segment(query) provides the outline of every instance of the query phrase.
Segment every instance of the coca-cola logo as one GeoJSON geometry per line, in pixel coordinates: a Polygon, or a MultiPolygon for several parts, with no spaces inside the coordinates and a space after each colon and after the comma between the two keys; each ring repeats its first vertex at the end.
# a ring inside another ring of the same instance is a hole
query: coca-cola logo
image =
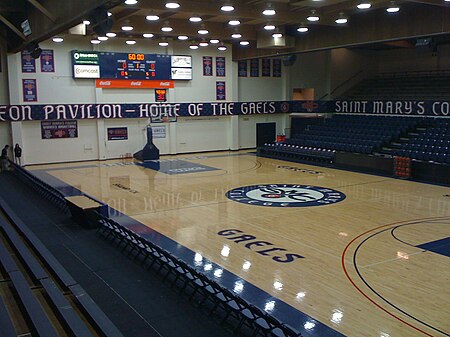
{"type": "Polygon", "coordinates": [[[103,86],[111,86],[111,81],[100,81],[100,83],[99,84],[103,86]]]}
{"type": "Polygon", "coordinates": [[[160,82],[160,86],[165,87],[169,87],[170,86],[170,82],[160,82]]]}
{"type": "Polygon", "coordinates": [[[129,84],[132,86],[142,86],[142,82],[140,81],[133,81],[129,84]]]}

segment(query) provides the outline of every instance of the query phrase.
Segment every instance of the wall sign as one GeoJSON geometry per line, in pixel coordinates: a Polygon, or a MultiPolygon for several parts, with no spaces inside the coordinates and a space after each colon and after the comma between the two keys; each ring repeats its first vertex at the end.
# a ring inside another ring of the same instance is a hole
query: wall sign
{"type": "Polygon", "coordinates": [[[35,59],[31,56],[30,52],[26,51],[22,51],[21,54],[21,63],[22,73],[35,73],[36,71],[36,64],[35,59]]]}
{"type": "Polygon", "coordinates": [[[125,88],[130,89],[151,89],[162,88],[160,89],[169,88],[174,88],[174,80],[159,81],[161,80],[112,80],[96,79],[96,88],[111,89],[125,88]]]}
{"type": "Polygon", "coordinates": [[[113,128],[107,128],[107,137],[108,141],[117,140],[127,140],[128,138],[128,131],[127,127],[115,127],[113,128]]]}
{"type": "Polygon", "coordinates": [[[38,98],[37,97],[37,83],[36,79],[24,79],[22,80],[23,94],[23,101],[26,102],[37,102],[38,98]]]}
{"type": "Polygon", "coordinates": [[[247,60],[242,60],[238,62],[238,77],[247,77],[248,69],[248,64],[247,60]]]}
{"type": "Polygon", "coordinates": [[[272,61],[273,77],[281,77],[282,75],[282,63],[281,59],[273,59],[272,61]]]}
{"type": "Polygon", "coordinates": [[[203,56],[203,76],[213,76],[213,58],[210,56],[203,56]]]}
{"type": "Polygon", "coordinates": [[[40,56],[40,60],[41,72],[54,72],[55,70],[54,57],[54,51],[52,50],[42,50],[42,52],[40,56]]]}
{"type": "Polygon", "coordinates": [[[216,84],[216,99],[219,100],[226,100],[226,88],[225,81],[217,81],[216,84]]]}
{"type": "Polygon", "coordinates": [[[49,139],[70,138],[78,138],[78,129],[76,120],[67,120],[65,121],[41,121],[41,133],[42,139],[49,139]]]}
{"type": "Polygon", "coordinates": [[[250,77],[259,77],[259,59],[253,59],[251,60],[250,61],[250,77]]]}
{"type": "Polygon", "coordinates": [[[155,101],[158,102],[166,102],[167,100],[167,90],[165,89],[155,89],[155,101]]]}
{"type": "Polygon", "coordinates": [[[262,76],[265,77],[270,77],[271,75],[271,60],[269,59],[262,59],[262,76]]]}
{"type": "Polygon", "coordinates": [[[153,137],[154,139],[158,138],[163,139],[161,138],[166,138],[166,126],[164,125],[162,126],[152,126],[152,131],[153,137]]]}
{"type": "Polygon", "coordinates": [[[225,77],[226,75],[226,61],[225,57],[216,57],[216,76],[219,77],[225,77]]]}

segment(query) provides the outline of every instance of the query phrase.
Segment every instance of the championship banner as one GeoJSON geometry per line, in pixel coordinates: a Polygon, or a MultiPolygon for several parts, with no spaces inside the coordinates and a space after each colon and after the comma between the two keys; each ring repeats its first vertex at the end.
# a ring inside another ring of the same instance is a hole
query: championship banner
{"type": "Polygon", "coordinates": [[[0,122],[12,121],[55,120],[72,120],[142,118],[149,118],[157,120],[164,116],[169,119],[179,117],[228,116],[247,115],[258,115],[284,113],[347,113],[404,116],[429,116],[450,117],[450,101],[380,101],[270,101],[248,102],[213,102],[191,103],[152,103],[130,104],[61,104],[43,105],[39,104],[25,105],[0,105],[0,122]]]}
{"type": "Polygon", "coordinates": [[[225,77],[226,75],[226,61],[225,57],[216,57],[216,76],[219,77],[225,77]]]}
{"type": "Polygon", "coordinates": [[[242,60],[238,62],[238,77],[247,77],[248,71],[248,64],[247,60],[242,60]]]}
{"type": "Polygon", "coordinates": [[[273,59],[272,62],[273,73],[273,77],[281,77],[282,75],[282,63],[281,59],[273,59]]]}
{"type": "Polygon", "coordinates": [[[213,57],[209,56],[203,56],[203,76],[213,76],[213,57]]]}
{"type": "Polygon", "coordinates": [[[158,102],[166,102],[167,100],[167,90],[165,89],[155,89],[155,101],[158,102]]]}
{"type": "Polygon", "coordinates": [[[219,100],[226,100],[226,92],[225,81],[217,81],[216,84],[216,99],[219,100]]]}
{"type": "Polygon", "coordinates": [[[107,137],[108,141],[117,140],[127,140],[128,138],[128,131],[127,127],[116,127],[114,128],[107,128],[107,137]]]}
{"type": "Polygon", "coordinates": [[[36,71],[36,64],[35,59],[31,56],[30,52],[24,50],[24,51],[21,52],[21,63],[22,73],[35,73],[36,71]]]}
{"type": "Polygon", "coordinates": [[[23,94],[23,101],[26,102],[37,102],[38,98],[37,97],[37,83],[36,79],[24,79],[22,80],[23,94]]]}
{"type": "Polygon", "coordinates": [[[65,121],[41,121],[41,135],[42,139],[50,139],[71,138],[77,138],[78,134],[77,121],[75,120],[69,120],[65,121]]]}
{"type": "Polygon", "coordinates": [[[271,59],[262,59],[262,76],[265,77],[270,77],[271,75],[271,59]]]}
{"type": "Polygon", "coordinates": [[[41,72],[54,72],[55,70],[54,57],[54,51],[52,50],[42,50],[40,57],[41,72]]]}
{"type": "Polygon", "coordinates": [[[259,59],[253,59],[251,60],[250,61],[250,77],[259,77],[259,59]]]}

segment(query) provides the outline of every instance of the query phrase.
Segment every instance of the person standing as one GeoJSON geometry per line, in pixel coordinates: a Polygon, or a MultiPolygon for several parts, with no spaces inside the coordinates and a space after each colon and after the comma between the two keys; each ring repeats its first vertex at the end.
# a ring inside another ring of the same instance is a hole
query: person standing
{"type": "Polygon", "coordinates": [[[1,152],[0,160],[1,162],[1,171],[7,171],[9,168],[9,164],[8,153],[9,145],[5,145],[1,152]]]}
{"type": "Polygon", "coordinates": [[[14,149],[14,155],[15,163],[20,166],[21,166],[21,160],[22,150],[18,143],[16,143],[14,149]]]}

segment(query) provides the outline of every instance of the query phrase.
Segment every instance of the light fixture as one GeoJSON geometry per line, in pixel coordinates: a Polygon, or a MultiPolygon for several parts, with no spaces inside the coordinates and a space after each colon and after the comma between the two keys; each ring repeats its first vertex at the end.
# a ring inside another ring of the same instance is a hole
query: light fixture
{"type": "Polygon", "coordinates": [[[197,44],[193,43],[192,42],[189,46],[190,49],[195,50],[199,48],[199,46],[197,44]]]}
{"type": "Polygon", "coordinates": [[[245,46],[249,45],[251,43],[248,41],[240,41],[240,45],[245,46]]]}
{"type": "Polygon", "coordinates": [[[105,41],[108,40],[108,37],[104,36],[99,36],[97,39],[101,41],[105,41]]]}
{"type": "Polygon", "coordinates": [[[272,16],[276,14],[276,11],[273,9],[271,4],[269,3],[268,2],[267,7],[265,10],[263,10],[262,14],[268,16],[272,16]]]}
{"type": "Polygon", "coordinates": [[[151,21],[156,21],[160,19],[161,18],[157,15],[147,15],[146,18],[146,20],[151,21]]]}
{"type": "Polygon", "coordinates": [[[283,34],[279,32],[276,32],[272,34],[272,37],[275,38],[279,38],[283,37],[283,34]]]}
{"type": "Polygon", "coordinates": [[[105,34],[108,38],[111,38],[116,37],[117,34],[113,32],[109,32],[105,34]]]}
{"type": "Polygon", "coordinates": [[[113,14],[112,13],[108,11],[107,14],[108,17],[111,17],[113,14]]]}
{"type": "Polygon", "coordinates": [[[215,39],[211,39],[209,42],[212,44],[218,44],[220,41],[221,40],[215,39]]]}
{"type": "Polygon", "coordinates": [[[239,33],[233,33],[231,36],[232,38],[237,39],[241,38],[243,36],[239,33]]]}
{"type": "Polygon", "coordinates": [[[65,40],[61,37],[55,37],[51,40],[56,43],[60,43],[64,41],[65,40]]]}
{"type": "Polygon", "coordinates": [[[225,12],[229,12],[234,11],[235,7],[230,4],[226,3],[228,4],[224,4],[221,8],[221,10],[225,12]]]}
{"type": "Polygon", "coordinates": [[[297,30],[298,32],[303,33],[308,31],[309,29],[308,27],[304,26],[300,26],[297,30]]]}
{"type": "Polygon", "coordinates": [[[311,13],[307,18],[308,21],[315,22],[320,20],[319,16],[317,15],[315,10],[311,10],[311,13]]]}
{"type": "Polygon", "coordinates": [[[136,0],[125,0],[125,1],[124,3],[128,5],[134,5],[138,3],[138,1],[136,0]]]}
{"type": "Polygon", "coordinates": [[[176,2],[169,2],[165,4],[165,7],[171,9],[176,9],[180,7],[180,4],[176,2]]]}
{"type": "Polygon", "coordinates": [[[178,40],[187,40],[188,38],[188,36],[184,35],[179,35],[178,38],[178,40]]]}
{"type": "MultiPolygon", "coordinates": [[[[391,1],[390,6],[385,10],[389,13],[395,13],[399,11],[400,9],[398,5],[393,1],[391,1]]],[[[446,0],[446,1],[450,1],[450,0],[446,0]]]]}
{"type": "Polygon", "coordinates": [[[209,31],[203,27],[203,29],[202,27],[199,31],[198,29],[198,34],[205,35],[209,33],[209,31]]]}
{"type": "Polygon", "coordinates": [[[230,20],[228,23],[229,25],[234,26],[240,25],[241,22],[238,20],[230,20]]]}
{"type": "Polygon", "coordinates": [[[90,25],[91,22],[88,20],[83,20],[83,24],[86,25],[90,25]]]}
{"type": "Polygon", "coordinates": [[[92,39],[90,42],[92,43],[90,44],[99,44],[102,42],[96,39],[92,39]]]}
{"type": "Polygon", "coordinates": [[[137,44],[136,43],[136,41],[134,40],[126,40],[126,44],[131,45],[137,44]]]}
{"type": "Polygon", "coordinates": [[[222,45],[218,47],[218,50],[222,51],[226,51],[227,49],[227,47],[223,45],[222,45]]]}
{"type": "Polygon", "coordinates": [[[154,37],[154,34],[150,33],[144,33],[142,36],[145,38],[150,38],[154,37]]]}
{"type": "Polygon", "coordinates": [[[173,31],[173,28],[167,25],[166,25],[162,27],[161,26],[161,31],[165,32],[169,32],[173,31]]]}
{"type": "Polygon", "coordinates": [[[367,9],[371,8],[371,4],[366,2],[364,2],[357,5],[358,10],[359,9],[367,9]]]}
{"type": "Polygon", "coordinates": [[[166,47],[170,44],[169,43],[165,41],[162,41],[157,44],[162,47],[166,47]]]}
{"type": "Polygon", "coordinates": [[[199,46],[202,47],[206,47],[210,44],[208,42],[204,41],[203,41],[199,43],[199,46]]]}
{"type": "Polygon", "coordinates": [[[124,31],[132,31],[134,28],[133,27],[128,25],[125,25],[120,28],[124,31]]]}
{"type": "Polygon", "coordinates": [[[273,30],[277,27],[274,25],[270,24],[266,24],[264,27],[265,30],[273,30]]]}
{"type": "Polygon", "coordinates": [[[202,18],[198,16],[193,16],[189,18],[189,21],[192,22],[201,22],[202,20],[202,18]]]}
{"type": "Polygon", "coordinates": [[[336,18],[335,23],[340,24],[346,24],[348,21],[349,20],[345,17],[343,12],[340,12],[338,18],[336,18]]]}

